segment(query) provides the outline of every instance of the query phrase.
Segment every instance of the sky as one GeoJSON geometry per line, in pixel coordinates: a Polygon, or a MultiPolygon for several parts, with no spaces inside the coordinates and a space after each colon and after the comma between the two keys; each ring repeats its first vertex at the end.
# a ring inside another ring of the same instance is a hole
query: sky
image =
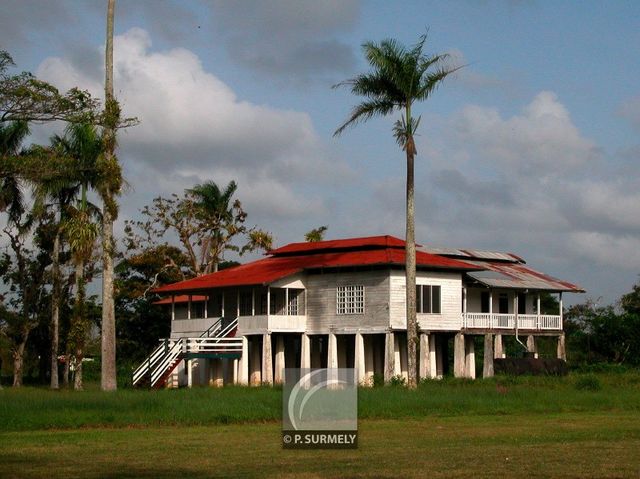
{"type": "MultiPolygon", "coordinates": [[[[640,274],[640,35],[638,2],[499,0],[414,1],[300,0],[116,1],[115,38],[115,91],[126,115],[139,118],[139,125],[120,132],[118,154],[130,187],[122,199],[117,231],[122,232],[123,220],[139,218],[139,210],[156,196],[177,193],[210,179],[222,184],[235,179],[249,226],[256,225],[274,234],[276,246],[303,239],[305,231],[328,224],[327,239],[385,234],[404,237],[405,158],[390,132],[397,115],[371,120],[336,137],[332,134],[359,100],[346,89],[331,89],[332,85],[368,70],[361,49],[362,42],[394,38],[409,46],[428,30],[427,53],[449,53],[451,65],[464,65],[424,102],[415,106],[414,113],[421,116],[416,164],[416,239],[422,245],[509,251],[524,257],[530,266],[584,287],[587,295],[566,295],[569,304],[591,299],[609,304],[631,289],[640,274]]],[[[106,0],[0,0],[0,48],[11,52],[19,70],[27,70],[63,89],[78,86],[103,97],[106,0]]],[[[35,129],[31,141],[43,143],[58,125],[35,129]]]]}

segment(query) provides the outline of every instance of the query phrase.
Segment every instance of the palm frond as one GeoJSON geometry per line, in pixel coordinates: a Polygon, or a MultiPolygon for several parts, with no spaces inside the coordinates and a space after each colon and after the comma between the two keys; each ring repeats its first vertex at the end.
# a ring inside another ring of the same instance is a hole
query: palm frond
{"type": "Polygon", "coordinates": [[[370,100],[361,103],[353,108],[347,120],[334,132],[333,136],[338,136],[342,134],[346,128],[353,126],[357,124],[368,120],[375,116],[384,116],[393,111],[396,106],[396,104],[388,100],[370,100]]]}

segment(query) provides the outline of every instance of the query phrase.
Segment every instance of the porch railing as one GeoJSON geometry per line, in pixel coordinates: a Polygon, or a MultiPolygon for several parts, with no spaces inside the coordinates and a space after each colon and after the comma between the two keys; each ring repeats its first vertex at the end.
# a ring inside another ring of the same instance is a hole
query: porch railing
{"type": "MultiPolygon", "coordinates": [[[[516,329],[516,314],[497,314],[468,312],[463,314],[463,327],[473,329],[516,329]]],[[[517,318],[518,329],[533,330],[562,330],[562,319],[560,315],[553,315],[519,314],[517,318]]]]}

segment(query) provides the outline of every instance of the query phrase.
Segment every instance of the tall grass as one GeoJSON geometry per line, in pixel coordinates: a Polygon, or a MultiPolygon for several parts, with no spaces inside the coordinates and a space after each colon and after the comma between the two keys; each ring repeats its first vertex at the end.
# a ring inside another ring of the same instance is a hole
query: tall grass
{"type": "MultiPolygon", "coordinates": [[[[279,421],[281,417],[282,389],[277,387],[250,387],[200,388],[158,391],[122,389],[112,393],[103,393],[95,387],[82,392],[64,391],[52,391],[42,388],[0,389],[0,430],[14,430],[63,429],[85,427],[135,427],[159,425],[182,425],[186,426],[279,421]]],[[[423,382],[413,392],[399,385],[359,389],[359,417],[364,419],[421,418],[432,416],[544,414],[614,410],[640,412],[640,371],[631,371],[623,374],[588,373],[589,381],[596,377],[601,388],[584,388],[585,374],[575,374],[565,377],[503,377],[476,381],[449,379],[423,382]]]]}

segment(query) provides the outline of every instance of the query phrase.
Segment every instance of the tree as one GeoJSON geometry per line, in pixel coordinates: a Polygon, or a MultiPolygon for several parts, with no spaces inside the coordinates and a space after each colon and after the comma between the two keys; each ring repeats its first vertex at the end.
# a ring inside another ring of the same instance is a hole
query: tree
{"type": "Polygon", "coordinates": [[[9,223],[3,230],[9,240],[8,250],[0,258],[0,276],[9,289],[0,304],[0,319],[5,325],[5,333],[10,341],[14,375],[13,386],[18,387],[22,386],[25,349],[32,330],[39,324],[46,309],[41,306],[45,302],[47,281],[46,271],[50,263],[50,252],[47,248],[50,236],[49,224],[52,218],[41,219],[33,239],[35,251],[27,247],[28,234],[33,224],[33,218],[29,215],[23,214],[15,221],[9,223]]]}
{"type": "Polygon", "coordinates": [[[115,0],[108,0],[106,44],[105,53],[105,107],[103,137],[104,145],[104,155],[100,166],[103,180],[98,191],[103,201],[102,224],[102,248],[103,270],[102,298],[101,363],[101,388],[105,391],[113,391],[117,389],[115,313],[114,304],[114,262],[115,246],[113,238],[113,223],[117,217],[117,203],[116,198],[121,193],[122,185],[122,173],[120,165],[115,155],[116,139],[116,130],[120,120],[120,108],[113,92],[113,37],[115,0]]]}
{"type": "MultiPolygon", "coordinates": [[[[247,215],[238,199],[233,200],[233,195],[237,187],[235,182],[230,182],[222,191],[214,182],[210,181],[186,190],[183,196],[173,194],[170,198],[156,197],[151,204],[144,207],[141,212],[147,219],[143,221],[126,222],[125,231],[126,236],[125,244],[128,251],[140,251],[169,243],[160,241],[170,232],[175,234],[183,248],[183,252],[188,259],[188,269],[181,269],[185,278],[209,273],[217,271],[226,251],[237,251],[240,255],[257,250],[271,250],[273,241],[272,235],[256,227],[248,228],[245,224],[247,215]],[[245,238],[244,244],[237,245],[238,238],[245,238]]],[[[171,264],[172,258],[166,257],[167,264],[171,264]]]]}
{"type": "MultiPolygon", "coordinates": [[[[20,178],[15,172],[11,173],[8,172],[0,178],[0,211],[7,211],[10,221],[16,221],[24,210],[24,201],[20,185],[20,178]]],[[[22,152],[22,143],[29,133],[29,128],[27,122],[23,121],[11,121],[13,122],[0,123],[0,158],[5,162],[12,157],[18,157],[22,152]]]]}
{"type": "Polygon", "coordinates": [[[408,49],[393,39],[386,39],[379,43],[367,42],[363,45],[364,55],[371,67],[371,71],[340,83],[333,87],[347,86],[354,95],[365,97],[364,101],[353,108],[347,120],[335,131],[334,136],[340,135],[346,128],[368,120],[376,116],[385,116],[396,111],[401,112],[401,118],[395,122],[393,130],[396,141],[406,154],[407,173],[406,190],[406,293],[408,357],[408,386],[414,389],[417,385],[417,329],[415,279],[416,269],[414,184],[414,160],[417,153],[414,137],[420,122],[420,116],[414,117],[412,111],[413,103],[427,100],[445,78],[458,69],[445,65],[447,54],[426,55],[423,52],[427,37],[424,33],[414,47],[408,49]]]}
{"type": "MultiPolygon", "coordinates": [[[[99,218],[99,210],[86,199],[90,188],[96,189],[101,181],[97,165],[102,152],[102,139],[94,125],[83,123],[72,123],[67,126],[64,137],[55,136],[52,141],[54,147],[63,155],[73,160],[75,166],[73,175],[50,182],[40,182],[39,186],[43,189],[43,193],[63,197],[64,210],[60,212],[60,229],[70,247],[75,268],[75,300],[70,330],[67,345],[78,364],[74,378],[74,389],[82,389],[82,362],[89,325],[87,316],[86,295],[85,265],[92,255],[98,233],[97,225],[93,222],[93,218],[99,218]],[[75,207],[69,203],[75,197],[78,201],[75,207]],[[66,213],[65,218],[61,216],[66,213]]],[[[60,299],[55,295],[54,303],[60,299]]]]}
{"type": "Polygon", "coordinates": [[[305,234],[305,241],[310,242],[318,242],[323,240],[325,233],[328,229],[328,225],[325,225],[311,230],[305,234]]]}
{"type": "Polygon", "coordinates": [[[63,94],[51,85],[34,77],[31,73],[25,72],[17,74],[10,74],[8,70],[15,65],[11,55],[4,50],[0,50],[0,123],[19,121],[28,122],[46,122],[58,120],[73,121],[93,119],[98,109],[98,102],[92,98],[88,92],[74,88],[63,94]]]}

